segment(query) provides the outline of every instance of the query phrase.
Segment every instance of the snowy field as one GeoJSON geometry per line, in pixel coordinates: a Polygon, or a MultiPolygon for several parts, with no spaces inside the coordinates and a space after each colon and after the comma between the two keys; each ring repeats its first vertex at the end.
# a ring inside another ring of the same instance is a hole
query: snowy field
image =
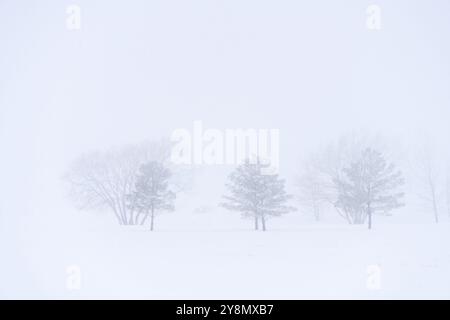
{"type": "Polygon", "coordinates": [[[36,222],[23,223],[21,231],[23,240],[18,251],[6,250],[6,264],[2,263],[3,275],[2,292],[3,298],[21,297],[28,298],[75,298],[226,299],[293,299],[332,298],[381,299],[450,298],[450,224],[401,224],[389,223],[389,218],[378,218],[379,224],[370,232],[361,226],[349,226],[342,223],[327,225],[301,222],[295,214],[269,222],[269,232],[254,232],[250,221],[240,220],[237,215],[220,213],[205,214],[177,217],[175,213],[159,217],[156,231],[152,233],[135,227],[122,227],[104,224],[107,216],[98,216],[97,224],[92,224],[92,217],[86,215],[86,221],[75,219],[79,224],[57,230],[48,229],[36,222]],[[80,275],[79,286],[71,286],[73,266],[80,275]],[[221,228],[221,219],[229,222],[226,228],[221,228]],[[91,221],[89,228],[84,222],[91,221]]]}

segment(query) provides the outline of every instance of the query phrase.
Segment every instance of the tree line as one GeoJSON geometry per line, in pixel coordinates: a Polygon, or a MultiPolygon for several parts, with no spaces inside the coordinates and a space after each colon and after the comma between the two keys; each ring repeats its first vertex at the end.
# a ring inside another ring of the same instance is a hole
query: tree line
{"type": "MultiPolygon", "coordinates": [[[[405,205],[405,175],[391,159],[388,149],[373,141],[368,141],[350,136],[341,138],[336,142],[309,154],[299,165],[299,173],[296,179],[296,195],[287,194],[285,181],[276,174],[266,174],[265,168],[271,165],[266,160],[256,157],[247,159],[230,173],[225,184],[227,191],[219,205],[227,210],[239,212],[243,218],[251,219],[255,229],[266,231],[268,220],[297,210],[312,213],[316,220],[320,220],[324,210],[332,209],[350,224],[367,224],[368,228],[372,229],[374,215],[389,215],[395,210],[405,205]],[[295,199],[299,208],[292,205],[295,199]]],[[[154,231],[156,214],[175,210],[175,202],[178,193],[187,190],[192,176],[192,171],[187,167],[171,164],[170,159],[171,143],[167,141],[159,141],[113,149],[106,152],[93,152],[82,156],[72,163],[65,177],[70,187],[70,195],[79,209],[106,209],[112,212],[120,225],[149,225],[149,229],[154,231]]],[[[418,177],[423,180],[421,194],[431,208],[436,222],[438,222],[438,193],[436,168],[430,160],[430,154],[425,154],[428,160],[419,162],[422,166],[418,177]]],[[[446,185],[446,199],[450,216],[450,179],[447,175],[446,185]]]]}

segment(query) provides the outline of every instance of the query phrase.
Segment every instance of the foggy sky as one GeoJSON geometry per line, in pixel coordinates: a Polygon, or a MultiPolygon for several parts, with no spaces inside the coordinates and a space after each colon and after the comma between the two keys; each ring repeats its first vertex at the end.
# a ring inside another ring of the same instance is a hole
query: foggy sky
{"type": "MultiPolygon", "coordinates": [[[[289,179],[297,172],[299,158],[320,144],[327,143],[343,133],[360,130],[381,134],[404,145],[409,145],[425,136],[441,145],[449,145],[450,85],[450,1],[300,1],[234,0],[74,1],[32,1],[0,0],[0,224],[2,253],[16,264],[3,265],[3,275],[21,271],[28,274],[26,261],[33,255],[33,243],[51,229],[57,230],[41,246],[46,246],[65,232],[58,229],[68,218],[60,208],[67,208],[60,178],[72,160],[84,152],[169,136],[173,130],[180,128],[192,129],[193,121],[200,120],[206,128],[225,129],[229,128],[280,129],[280,172],[289,179]],[[382,28],[378,32],[366,29],[366,7],[373,2],[381,7],[382,28]],[[81,30],[66,29],[66,7],[74,3],[81,7],[81,30]],[[27,236],[30,230],[41,230],[36,237],[27,236]]],[[[21,284],[28,288],[33,285],[32,277],[18,279],[5,276],[6,286],[20,291],[21,284]]]]}

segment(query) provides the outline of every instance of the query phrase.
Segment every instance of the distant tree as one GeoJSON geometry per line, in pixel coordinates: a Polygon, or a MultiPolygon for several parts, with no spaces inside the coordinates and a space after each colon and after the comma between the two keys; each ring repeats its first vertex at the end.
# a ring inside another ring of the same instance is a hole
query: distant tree
{"type": "Polygon", "coordinates": [[[416,184],[415,192],[427,209],[433,213],[434,221],[439,224],[439,205],[442,200],[442,184],[443,174],[440,162],[435,154],[435,150],[428,141],[417,151],[414,159],[416,184]]]}
{"type": "Polygon", "coordinates": [[[363,132],[351,132],[341,136],[336,140],[324,147],[319,148],[309,155],[301,164],[297,181],[297,197],[303,210],[314,212],[316,217],[328,209],[333,209],[350,224],[354,223],[354,217],[334,205],[338,202],[339,193],[339,186],[335,183],[346,177],[345,169],[351,164],[359,160],[362,153],[368,146],[372,146],[379,150],[383,150],[384,154],[388,154],[389,149],[384,139],[378,136],[369,135],[363,132]]]}
{"type": "Polygon", "coordinates": [[[241,212],[242,216],[248,218],[252,218],[254,221],[255,230],[259,230],[259,221],[261,221],[263,231],[266,231],[266,222],[269,217],[275,217],[295,210],[295,208],[288,206],[287,203],[292,197],[285,192],[285,184],[284,180],[280,179],[277,174],[269,175],[262,174],[262,169],[269,166],[263,163],[258,159],[252,163],[248,160],[243,164],[236,168],[229,176],[229,183],[226,185],[228,189],[229,195],[224,196],[225,202],[221,204],[225,209],[241,212]]]}
{"type": "Polygon", "coordinates": [[[139,221],[142,226],[150,215],[150,230],[154,231],[154,221],[155,213],[163,210],[170,211],[174,211],[174,201],[176,197],[175,193],[169,190],[169,180],[171,176],[170,170],[166,168],[163,164],[156,161],[152,161],[141,166],[136,178],[135,188],[128,198],[129,207],[137,209],[136,221],[139,221]],[[141,220],[139,220],[142,214],[143,215],[141,220]]]}
{"type": "Polygon", "coordinates": [[[324,208],[329,202],[330,197],[329,186],[327,182],[327,176],[324,176],[322,172],[317,168],[317,163],[314,158],[311,158],[306,160],[303,166],[303,171],[300,176],[297,177],[296,185],[298,193],[296,198],[303,210],[308,213],[312,213],[316,221],[321,220],[322,212],[324,208]]]}
{"type": "Polygon", "coordinates": [[[79,209],[108,209],[113,212],[119,223],[123,225],[134,224],[134,209],[127,206],[126,203],[128,193],[134,188],[134,178],[139,166],[139,156],[135,149],[131,147],[125,147],[127,148],[110,150],[106,152],[95,152],[84,155],[76,160],[71,166],[69,171],[65,177],[70,186],[70,194],[79,209]]]}
{"type": "MultiPolygon", "coordinates": [[[[70,188],[70,195],[79,209],[106,209],[113,212],[119,224],[124,225],[131,225],[140,224],[140,217],[137,216],[137,208],[130,205],[129,200],[129,195],[135,190],[136,178],[141,165],[150,161],[158,161],[162,163],[166,162],[170,155],[171,145],[165,140],[158,142],[147,142],[142,144],[132,145],[116,148],[103,152],[94,152],[86,154],[75,160],[71,165],[64,177],[70,188]]],[[[182,184],[177,183],[181,188],[182,184]]]]}
{"type": "Polygon", "coordinates": [[[369,230],[372,226],[372,216],[376,213],[386,213],[404,205],[400,201],[405,194],[397,190],[405,183],[401,172],[397,170],[394,164],[388,164],[380,153],[367,147],[362,153],[360,159],[344,169],[345,176],[335,181],[338,189],[338,198],[336,203],[336,207],[343,212],[353,224],[363,224],[367,217],[369,230]]]}

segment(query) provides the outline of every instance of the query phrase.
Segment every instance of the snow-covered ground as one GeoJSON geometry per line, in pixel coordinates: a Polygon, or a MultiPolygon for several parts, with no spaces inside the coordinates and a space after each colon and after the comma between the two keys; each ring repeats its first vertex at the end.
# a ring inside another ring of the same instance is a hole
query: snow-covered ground
{"type": "Polygon", "coordinates": [[[450,298],[450,224],[409,224],[391,223],[390,217],[379,218],[374,230],[368,231],[364,226],[348,226],[343,223],[329,224],[306,222],[296,214],[270,221],[268,233],[251,231],[251,221],[241,220],[237,214],[218,211],[203,213],[171,213],[158,217],[156,231],[152,233],[135,227],[120,227],[113,224],[112,216],[73,212],[72,219],[56,218],[49,228],[31,218],[22,221],[16,250],[7,250],[2,265],[2,297],[75,298],[103,298],[258,299],[339,298],[377,299],[424,298],[450,298]],[[52,227],[59,224],[66,227],[58,229],[52,227]],[[224,221],[229,222],[222,228],[224,221]]]}

